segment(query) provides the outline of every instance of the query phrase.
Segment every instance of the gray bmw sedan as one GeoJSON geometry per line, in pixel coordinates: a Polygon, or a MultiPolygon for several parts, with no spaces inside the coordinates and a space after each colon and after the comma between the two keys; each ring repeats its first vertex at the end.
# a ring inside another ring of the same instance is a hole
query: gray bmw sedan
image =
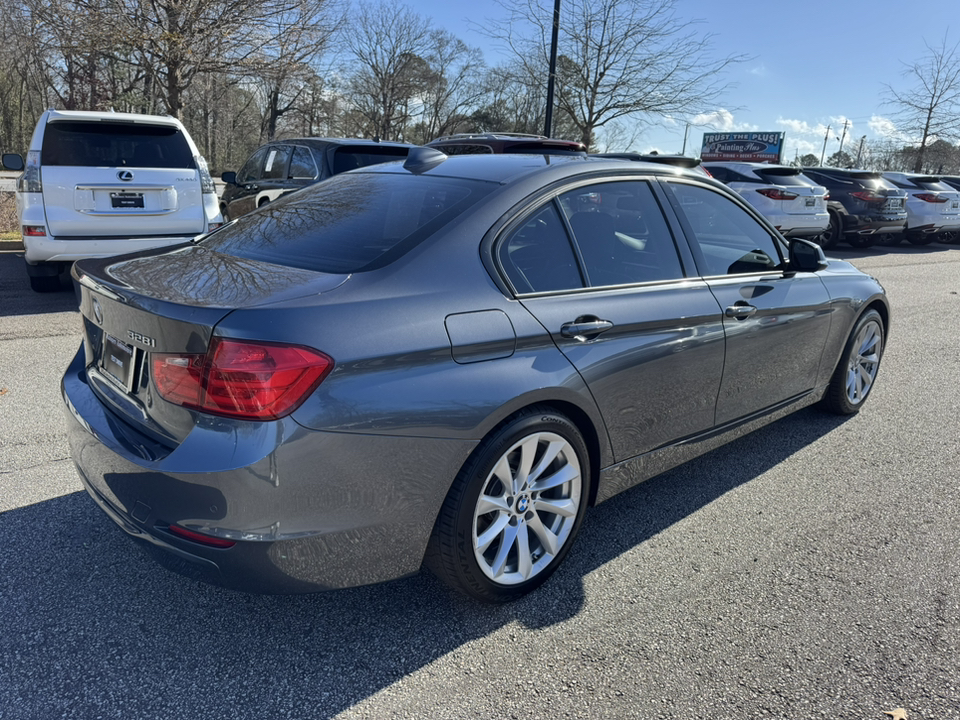
{"type": "Polygon", "coordinates": [[[304,592],[386,581],[430,568],[453,587],[485,601],[517,599],[546,580],[565,557],[590,506],[740,435],[814,402],[834,413],[857,413],[874,387],[891,314],[881,285],[846,262],[825,259],[820,248],[804,240],[787,241],[738,196],[710,178],[671,166],[577,156],[447,156],[419,147],[406,160],[352,171],[290,195],[184,246],[77,263],[72,272],[81,297],[83,344],[61,382],[72,454],[89,495],[117,524],[177,571],[253,592],[304,592]]]}

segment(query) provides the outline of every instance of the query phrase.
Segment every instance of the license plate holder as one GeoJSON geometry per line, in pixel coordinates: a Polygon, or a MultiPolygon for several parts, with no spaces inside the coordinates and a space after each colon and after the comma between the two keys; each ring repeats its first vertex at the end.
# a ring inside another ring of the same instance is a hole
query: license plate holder
{"type": "Polygon", "coordinates": [[[116,209],[144,209],[144,197],[142,192],[111,192],[110,194],[112,207],[116,209]]]}
{"type": "Polygon", "coordinates": [[[806,207],[812,207],[816,206],[817,202],[815,198],[806,198],[805,203],[806,207]]]}
{"type": "Polygon", "coordinates": [[[136,348],[108,334],[105,334],[101,353],[100,366],[106,376],[115,382],[128,393],[132,391],[135,374],[136,356],[136,348]]]}

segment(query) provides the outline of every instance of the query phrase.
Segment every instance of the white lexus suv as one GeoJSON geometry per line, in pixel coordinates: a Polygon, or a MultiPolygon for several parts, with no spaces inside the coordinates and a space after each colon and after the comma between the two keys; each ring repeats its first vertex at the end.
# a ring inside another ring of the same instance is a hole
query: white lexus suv
{"type": "Polygon", "coordinates": [[[25,252],[26,267],[32,289],[41,293],[59,288],[59,277],[76,259],[108,256],[186,242],[222,224],[216,191],[206,164],[182,123],[172,117],[122,113],[48,110],[42,115],[33,134],[25,162],[18,154],[4,154],[2,163],[7,169],[24,171],[18,181],[16,197],[25,252]]]}

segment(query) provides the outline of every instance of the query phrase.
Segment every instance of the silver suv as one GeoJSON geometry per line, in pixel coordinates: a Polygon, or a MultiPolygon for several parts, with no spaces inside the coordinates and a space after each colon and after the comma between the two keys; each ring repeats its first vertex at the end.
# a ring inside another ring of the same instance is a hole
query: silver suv
{"type": "Polygon", "coordinates": [[[32,289],[41,293],[59,288],[59,276],[75,259],[103,257],[185,242],[222,224],[215,188],[205,162],[181,122],[172,117],[122,113],[48,110],[42,115],[33,134],[26,159],[13,153],[2,156],[6,169],[24,171],[18,181],[16,197],[25,251],[26,267],[32,289]]]}

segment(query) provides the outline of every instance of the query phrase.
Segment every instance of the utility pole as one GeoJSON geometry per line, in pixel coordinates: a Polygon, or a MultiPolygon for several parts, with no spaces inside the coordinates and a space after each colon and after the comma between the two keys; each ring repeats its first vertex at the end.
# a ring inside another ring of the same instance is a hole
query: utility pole
{"type": "Polygon", "coordinates": [[[861,160],[863,148],[866,137],[864,134],[861,138],[859,146],[858,153],[855,164],[856,167],[859,168],[861,167],[861,160]]]}
{"type": "Polygon", "coordinates": [[[548,83],[546,105],[544,136],[552,137],[552,123],[557,59],[560,10],[560,0],[555,0],[555,5],[553,17],[552,39],[548,83]]]}
{"type": "Polygon", "coordinates": [[[826,131],[820,161],[820,166],[823,166],[824,162],[825,152],[827,142],[829,137],[831,126],[827,125],[826,131]]]}
{"type": "Polygon", "coordinates": [[[838,155],[842,150],[846,133],[849,123],[845,118],[844,123],[843,131],[840,140],[840,146],[838,151],[838,155]]]}

